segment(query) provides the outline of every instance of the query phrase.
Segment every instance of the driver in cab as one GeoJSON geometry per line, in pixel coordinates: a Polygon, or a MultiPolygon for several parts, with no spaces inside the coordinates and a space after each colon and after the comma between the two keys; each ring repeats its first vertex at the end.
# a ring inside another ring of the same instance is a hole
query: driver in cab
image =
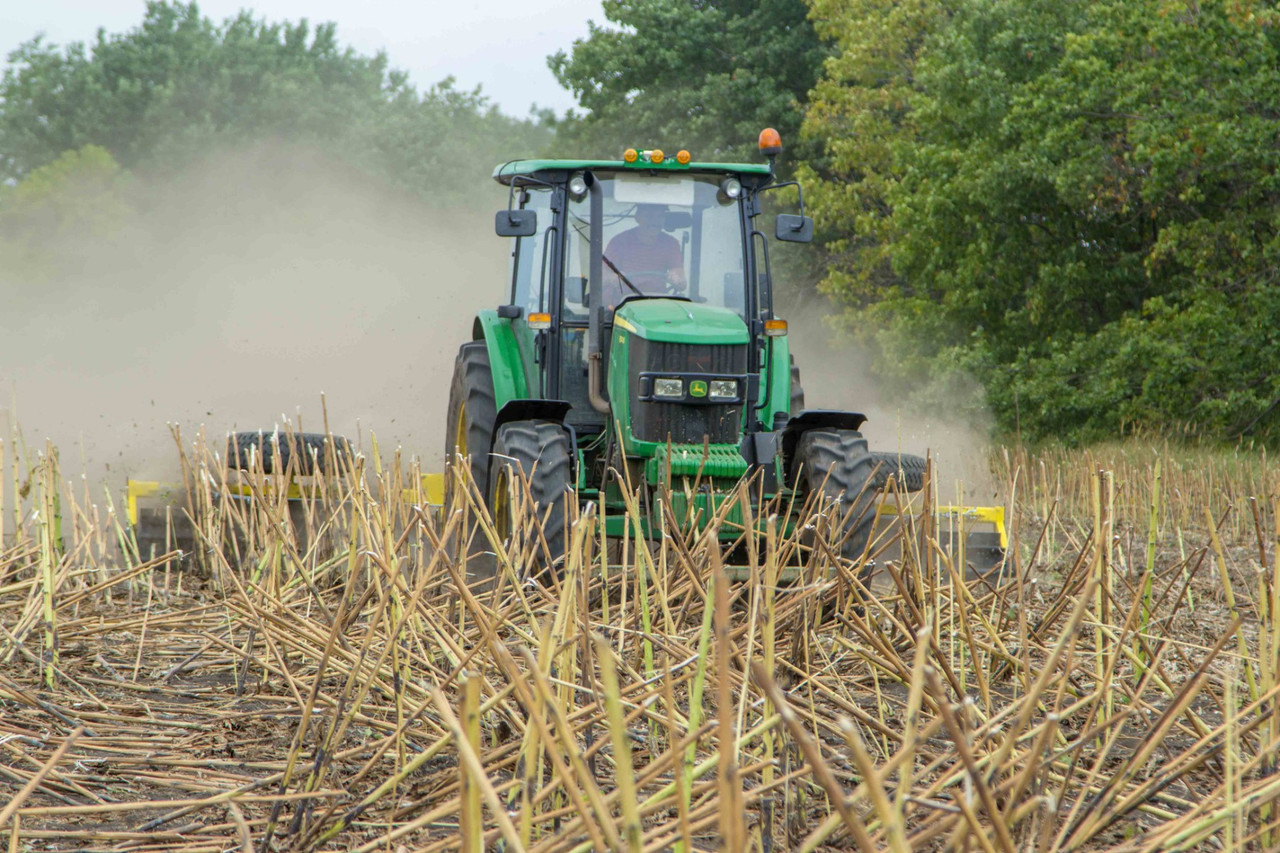
{"type": "Polygon", "coordinates": [[[604,303],[612,310],[627,296],[637,295],[656,296],[685,291],[687,285],[683,264],[683,254],[680,242],[662,231],[667,207],[661,204],[638,204],[634,213],[635,227],[615,235],[604,250],[604,303]]]}

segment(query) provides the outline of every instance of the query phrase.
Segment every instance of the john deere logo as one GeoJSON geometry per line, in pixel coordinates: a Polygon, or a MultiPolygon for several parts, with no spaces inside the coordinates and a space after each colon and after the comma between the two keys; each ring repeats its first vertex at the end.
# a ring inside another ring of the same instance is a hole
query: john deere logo
{"type": "Polygon", "coordinates": [[[705,397],[708,392],[708,387],[706,382],[701,380],[695,380],[690,383],[689,390],[689,394],[694,397],[705,397]]]}

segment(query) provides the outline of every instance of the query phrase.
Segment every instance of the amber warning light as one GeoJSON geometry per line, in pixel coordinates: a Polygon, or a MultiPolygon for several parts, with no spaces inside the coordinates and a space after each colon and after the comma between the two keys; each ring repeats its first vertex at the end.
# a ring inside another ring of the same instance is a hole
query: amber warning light
{"type": "Polygon", "coordinates": [[[782,152],[782,143],[778,131],[773,128],[766,128],[760,132],[758,144],[760,152],[764,155],[770,157],[776,156],[782,152]]]}

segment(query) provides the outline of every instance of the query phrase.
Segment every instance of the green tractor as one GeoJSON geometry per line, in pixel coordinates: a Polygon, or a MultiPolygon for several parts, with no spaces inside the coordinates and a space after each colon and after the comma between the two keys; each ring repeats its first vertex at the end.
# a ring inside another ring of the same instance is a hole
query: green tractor
{"type": "MultiPolygon", "coordinates": [[[[729,541],[742,535],[742,512],[723,504],[736,501],[744,476],[754,500],[783,499],[796,510],[817,493],[841,503],[843,556],[860,558],[874,529],[876,491],[891,471],[908,491],[921,488],[925,462],[918,457],[872,453],[860,431],[862,413],[806,409],[784,322],[775,316],[768,240],[758,226],[765,194],[798,183],[775,181],[774,161],[782,145],[771,128],[760,135],[767,164],[692,163],[688,152],[628,149],[621,160],[517,160],[498,166],[493,178],[508,188],[508,206],[495,217],[497,234],[512,238],[511,275],[506,304],[477,314],[471,341],[460,346],[448,406],[446,459],[470,458],[471,470],[501,534],[511,530],[511,484],[527,478],[530,496],[545,515],[542,532],[553,563],[566,547],[566,501],[598,504],[609,536],[626,534],[624,488],[637,488],[644,512],[641,535],[659,536],[662,496],[670,502],[670,516],[696,526],[723,514],[720,536],[729,541]]],[[[800,200],[800,214],[777,214],[773,237],[782,241],[809,243],[814,230],[800,200]]]]}

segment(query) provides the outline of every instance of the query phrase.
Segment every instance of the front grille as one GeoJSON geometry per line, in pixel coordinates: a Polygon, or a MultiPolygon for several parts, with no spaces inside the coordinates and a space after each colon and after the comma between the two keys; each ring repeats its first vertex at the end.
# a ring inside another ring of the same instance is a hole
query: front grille
{"type": "Polygon", "coordinates": [[[693,405],[695,404],[641,401],[638,378],[641,372],[658,372],[678,374],[710,374],[722,376],[743,376],[746,372],[748,346],[744,345],[711,345],[658,342],[632,337],[630,352],[630,398],[633,434],[638,440],[680,443],[702,443],[704,438],[712,443],[738,443],[740,439],[743,403],[693,405]]]}

